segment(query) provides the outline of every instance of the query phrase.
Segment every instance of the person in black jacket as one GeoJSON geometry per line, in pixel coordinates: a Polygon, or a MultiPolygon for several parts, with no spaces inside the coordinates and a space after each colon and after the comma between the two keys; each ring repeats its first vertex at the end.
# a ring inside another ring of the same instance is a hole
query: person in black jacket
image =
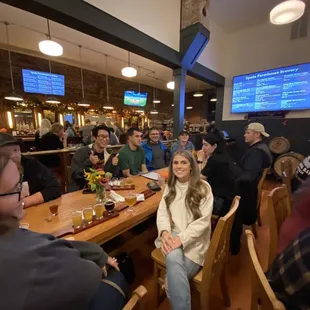
{"type": "Polygon", "coordinates": [[[51,171],[38,161],[34,158],[28,157],[21,155],[20,142],[13,137],[9,134],[5,133],[0,133],[0,151],[7,154],[12,159],[23,168],[23,181],[28,182],[29,188],[29,196],[24,197],[23,201],[25,207],[29,207],[35,205],[55,199],[61,196],[61,188],[59,183],[51,171]]]}
{"type": "Polygon", "coordinates": [[[234,182],[240,172],[240,170],[235,164],[226,151],[226,146],[222,134],[216,129],[214,129],[203,137],[203,145],[202,150],[197,153],[198,157],[198,164],[201,169],[202,178],[206,178],[211,187],[214,197],[213,215],[223,216],[228,212],[235,194],[235,189],[234,182]],[[203,168],[204,160],[206,160],[205,166],[203,168]]]}
{"type": "Polygon", "coordinates": [[[94,139],[94,143],[91,145],[83,147],[77,150],[74,155],[72,159],[71,166],[72,175],[71,176],[71,182],[69,186],[69,192],[77,191],[85,187],[86,183],[85,179],[84,172],[89,170],[89,168],[102,169],[106,172],[110,172],[113,176],[117,176],[119,174],[118,163],[118,154],[113,153],[112,151],[108,151],[107,147],[110,143],[110,132],[109,128],[104,125],[96,126],[92,131],[92,135],[94,139]]]}
{"type": "Polygon", "coordinates": [[[126,293],[126,282],[119,270],[117,261],[104,252],[98,244],[58,239],[51,235],[36,233],[26,229],[19,228],[19,221],[24,217],[24,206],[22,192],[22,177],[18,166],[8,155],[0,153],[0,272],[1,281],[0,286],[1,293],[0,309],[11,310],[66,310],[70,309],[79,310],[95,310],[99,309],[112,310],[122,310],[126,299],[113,287],[101,281],[103,276],[107,275],[107,279],[117,284],[126,293]],[[112,267],[107,274],[107,264],[112,267]]]}
{"type": "Polygon", "coordinates": [[[233,238],[231,245],[231,250],[233,254],[238,254],[240,250],[240,240],[242,233],[242,228],[243,224],[247,225],[251,225],[255,223],[257,218],[257,187],[263,171],[263,169],[268,168],[272,165],[272,155],[267,145],[263,141],[263,137],[269,137],[269,135],[262,124],[258,123],[250,123],[246,128],[244,136],[245,137],[245,141],[249,146],[249,148],[245,155],[241,158],[240,165],[242,172],[236,180],[235,185],[237,194],[241,196],[239,207],[237,211],[236,218],[232,232],[233,238]]]}

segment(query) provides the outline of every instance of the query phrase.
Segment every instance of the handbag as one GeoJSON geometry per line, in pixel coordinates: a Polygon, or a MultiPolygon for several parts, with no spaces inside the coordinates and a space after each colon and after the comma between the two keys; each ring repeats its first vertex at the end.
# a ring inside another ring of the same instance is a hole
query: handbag
{"type": "Polygon", "coordinates": [[[128,254],[129,253],[122,252],[116,256],[117,261],[121,272],[124,276],[128,284],[132,284],[136,276],[135,273],[134,265],[132,259],[128,254]]]}

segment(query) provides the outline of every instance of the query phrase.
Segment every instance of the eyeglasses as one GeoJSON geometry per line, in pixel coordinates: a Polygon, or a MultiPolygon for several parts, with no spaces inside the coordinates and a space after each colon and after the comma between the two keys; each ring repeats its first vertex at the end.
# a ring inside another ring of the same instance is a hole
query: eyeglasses
{"type": "Polygon", "coordinates": [[[22,188],[23,180],[24,176],[22,174],[20,177],[20,180],[14,192],[7,193],[3,194],[0,194],[0,198],[1,197],[12,195],[18,194],[18,201],[20,201],[21,197],[22,188]]]}
{"type": "Polygon", "coordinates": [[[104,139],[106,140],[109,139],[109,135],[98,135],[97,138],[104,139]]]}

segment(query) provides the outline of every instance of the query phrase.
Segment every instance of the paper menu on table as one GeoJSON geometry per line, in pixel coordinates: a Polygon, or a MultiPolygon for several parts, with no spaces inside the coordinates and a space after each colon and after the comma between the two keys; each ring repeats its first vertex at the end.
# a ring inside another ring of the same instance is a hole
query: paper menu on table
{"type": "Polygon", "coordinates": [[[158,173],[152,172],[148,172],[150,173],[142,174],[140,175],[142,176],[149,179],[153,180],[158,181],[159,177],[158,173]]]}

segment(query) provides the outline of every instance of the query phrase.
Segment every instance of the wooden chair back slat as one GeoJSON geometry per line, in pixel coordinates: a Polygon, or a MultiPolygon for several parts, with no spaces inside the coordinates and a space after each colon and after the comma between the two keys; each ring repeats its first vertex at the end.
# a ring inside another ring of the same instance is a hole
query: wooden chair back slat
{"type": "Polygon", "coordinates": [[[292,196],[291,187],[291,183],[293,176],[293,169],[291,160],[287,159],[282,161],[281,162],[281,174],[282,184],[285,184],[287,187],[289,198],[290,206],[292,209],[292,196]]]}
{"type": "Polygon", "coordinates": [[[203,273],[201,287],[201,305],[205,305],[207,310],[209,303],[209,292],[211,287],[212,279],[221,277],[224,266],[226,263],[230,248],[230,236],[236,212],[240,201],[240,197],[236,196],[233,201],[230,211],[223,217],[220,218],[213,233],[210,245],[208,250],[205,256],[205,262],[203,268],[203,273]]]}
{"type": "Polygon", "coordinates": [[[269,268],[275,258],[278,245],[278,238],[281,226],[285,220],[290,214],[291,210],[288,191],[286,185],[282,185],[281,187],[276,188],[269,193],[268,198],[268,209],[270,224],[270,242],[268,264],[269,268]]]}
{"type": "Polygon", "coordinates": [[[146,298],[144,297],[147,295],[147,291],[145,287],[143,286],[139,286],[133,293],[131,298],[128,302],[123,309],[124,310],[144,310],[146,302],[145,301],[146,298]]]}
{"type": "Polygon", "coordinates": [[[249,230],[246,230],[247,242],[250,259],[251,264],[250,268],[251,282],[251,310],[257,310],[261,309],[268,310],[285,310],[284,305],[276,297],[272,289],[269,284],[267,279],[259,262],[255,246],[255,241],[253,233],[249,230]]]}

